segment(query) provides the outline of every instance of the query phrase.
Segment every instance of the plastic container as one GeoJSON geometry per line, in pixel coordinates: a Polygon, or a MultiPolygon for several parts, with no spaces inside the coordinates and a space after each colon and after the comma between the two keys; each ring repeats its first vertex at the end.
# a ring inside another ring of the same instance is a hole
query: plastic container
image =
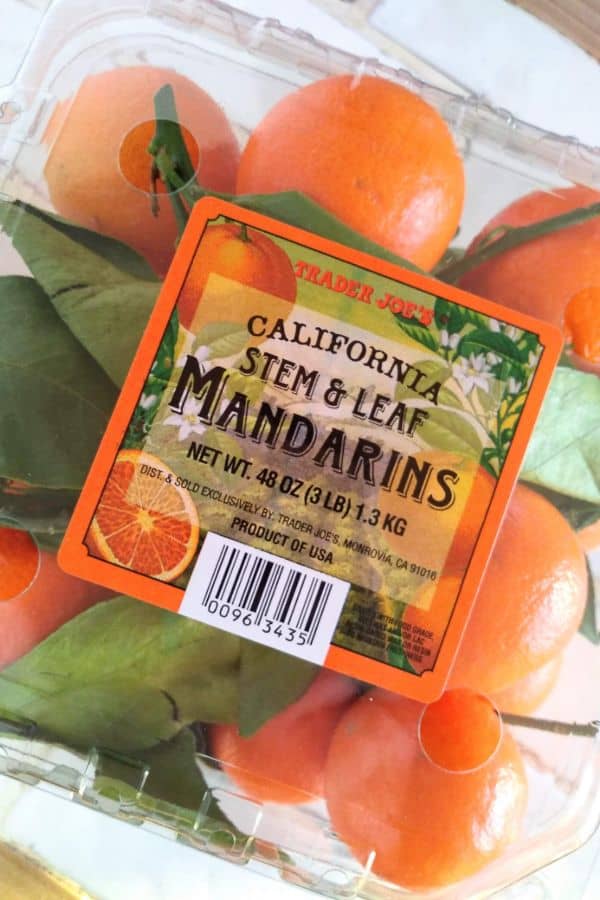
{"type": "MultiPolygon", "coordinates": [[[[73,743],[53,741],[49,717],[17,713],[14,693],[4,696],[0,680],[0,773],[240,864],[248,864],[329,897],[487,897],[582,845],[600,822],[600,761],[596,725],[600,712],[596,688],[600,674],[600,652],[596,643],[579,633],[569,643],[556,685],[534,717],[539,724],[504,720],[519,744],[526,768],[528,799],[523,828],[502,854],[465,881],[408,891],[378,876],[374,853],[361,864],[332,830],[323,799],[295,806],[250,800],[208,753],[205,728],[187,728],[175,753],[120,751],[110,746],[111,694],[97,689],[70,699],[70,714],[76,721],[78,710],[98,709],[97,740],[76,739],[77,725],[72,725],[73,743]],[[197,770],[201,771],[206,787],[198,794],[197,770]],[[235,824],[235,828],[222,819],[219,809],[235,824]]],[[[336,74],[378,75],[407,87],[438,109],[448,124],[463,159],[466,176],[466,202],[456,243],[463,248],[496,212],[524,193],[574,184],[600,187],[600,152],[518,122],[506,113],[418,81],[404,72],[351,56],[303,34],[240,12],[215,0],[111,0],[101,6],[60,0],[46,14],[14,82],[0,92],[0,200],[53,210],[44,171],[69,123],[70,100],[87,77],[103,71],[141,65],[173,69],[198,83],[223,109],[241,146],[267,111],[286,94],[317,79],[336,74]]],[[[78,487],[39,493],[7,471],[1,472],[0,512],[8,524],[31,531],[44,554],[54,553],[70,514],[78,487]]],[[[12,242],[25,227],[23,208],[14,209],[0,238],[0,275],[26,275],[27,268],[12,242]]],[[[75,437],[57,426],[52,409],[33,409],[42,436],[35,452],[60,460],[63,446],[75,437]]],[[[53,604],[80,613],[73,589],[69,587],[71,608],[54,587],[53,604]]],[[[155,684],[140,652],[133,677],[155,684]]],[[[52,677],[71,677],[64,656],[52,677]]],[[[7,447],[12,425],[6,418],[0,439],[7,447]]],[[[117,660],[106,660],[107,680],[117,660]]],[[[172,719],[177,723],[181,711],[175,703],[172,719]]],[[[118,90],[105,103],[119,104],[118,90]]],[[[124,176],[115,158],[115,177],[124,176]]],[[[48,563],[44,555],[37,579],[48,563]]]]}

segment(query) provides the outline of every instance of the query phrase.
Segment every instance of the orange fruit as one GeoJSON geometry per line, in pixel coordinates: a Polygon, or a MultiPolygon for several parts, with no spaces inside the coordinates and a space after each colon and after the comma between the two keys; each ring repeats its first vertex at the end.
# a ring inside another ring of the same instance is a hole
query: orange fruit
{"type": "Polygon", "coordinates": [[[489,694],[504,690],[557,656],[577,631],[585,608],[588,580],[584,555],[577,538],[567,521],[550,502],[523,484],[518,484],[511,499],[489,564],[482,582],[451,674],[450,685],[470,687],[489,694]]]}
{"type": "Polygon", "coordinates": [[[539,668],[515,682],[503,690],[491,695],[491,699],[501,712],[523,715],[528,715],[536,710],[547,698],[556,684],[562,665],[562,655],[561,653],[539,668]]]}
{"type": "Polygon", "coordinates": [[[564,315],[564,326],[565,334],[570,341],[576,356],[590,365],[590,369],[600,365],[600,285],[586,288],[573,295],[567,304],[564,315]]]}
{"type": "Polygon", "coordinates": [[[152,215],[149,193],[151,186],[151,158],[147,150],[155,131],[154,96],[163,85],[170,84],[173,88],[178,116],[186,137],[186,143],[199,181],[205,188],[225,192],[233,191],[239,155],[237,141],[223,112],[207,93],[187,78],[172,70],[142,65],[115,69],[88,76],[72,99],[59,105],[44,137],[50,149],[45,171],[50,198],[57,212],[76,223],[126,243],[143,255],[159,275],[165,274],[173,255],[177,236],[176,221],[163,184],[156,185],[160,195],[159,216],[152,215]]]}
{"type": "Polygon", "coordinates": [[[58,566],[55,554],[40,550],[39,559],[39,570],[36,550],[36,574],[31,584],[18,596],[0,605],[0,668],[7,666],[23,656],[66,622],[110,595],[105,589],[66,574],[58,566]]]}
{"type": "Polygon", "coordinates": [[[189,492],[184,488],[175,484],[176,476],[163,462],[151,454],[138,450],[121,450],[117,456],[88,533],[87,541],[91,553],[112,563],[166,582],[173,581],[190,565],[199,541],[199,523],[197,510],[189,492]]]}
{"type": "Polygon", "coordinates": [[[359,233],[425,269],[430,269],[441,257],[455,233],[461,216],[464,194],[464,170],[447,125],[435,109],[408,89],[380,77],[343,75],[322,79],[292,92],[276,104],[254,130],[242,154],[237,181],[237,193],[268,193],[291,190],[301,191],[359,233]]]}
{"type": "Polygon", "coordinates": [[[322,670],[309,688],[300,699],[272,718],[250,737],[240,737],[236,725],[214,725],[209,730],[209,751],[219,761],[233,782],[250,798],[260,802],[299,804],[310,801],[323,793],[323,772],[330,739],[338,720],[358,692],[355,682],[329,670],[322,670]]]}
{"type": "Polygon", "coordinates": [[[286,318],[296,298],[297,287],[295,273],[289,257],[275,242],[261,232],[232,222],[208,227],[202,238],[201,251],[194,261],[181,291],[178,306],[180,321],[186,328],[194,330],[194,319],[199,302],[211,273],[270,294],[274,300],[269,309],[256,309],[256,300],[244,292],[232,291],[228,282],[211,288],[211,300],[219,304],[214,310],[215,318],[222,322],[238,322],[245,327],[249,316],[257,312],[268,316],[270,320],[279,317],[286,318]],[[278,298],[284,302],[278,303],[274,298],[278,298]]]}
{"type": "Polygon", "coordinates": [[[502,733],[502,724],[497,710],[488,698],[469,689],[454,689],[446,692],[436,701],[425,708],[419,722],[419,737],[422,749],[431,762],[448,771],[463,772],[475,770],[489,761],[499,746],[502,733]]]}
{"type": "MultiPolygon", "coordinates": [[[[407,889],[424,890],[453,883],[474,874],[498,856],[517,837],[526,806],[527,784],[520,753],[510,734],[505,731],[492,758],[473,772],[449,772],[429,760],[419,741],[419,723],[425,707],[418,703],[376,688],[355,701],[340,719],[330,744],[325,773],[325,797],[333,828],[362,865],[374,852],[373,873],[407,889]]],[[[484,714],[482,731],[471,730],[471,743],[489,747],[489,720],[484,714]]],[[[448,716],[441,716],[439,727],[452,727],[448,716]]],[[[470,717],[473,726],[477,718],[467,712],[463,722],[470,717]]],[[[470,703],[471,697],[463,695],[463,702],[470,703]]],[[[461,748],[467,750],[466,741],[461,739],[461,748]]],[[[444,734],[437,741],[443,747],[444,734]]]]}
{"type": "MultiPolygon", "coordinates": [[[[600,255],[597,250],[600,243],[600,216],[527,242],[494,257],[466,273],[460,280],[460,286],[495,301],[552,323],[563,329],[566,338],[572,342],[575,353],[587,364],[600,364],[600,255]]],[[[503,210],[489,222],[472,243],[467,252],[475,251],[479,243],[491,230],[503,225],[522,226],[599,202],[600,193],[585,187],[558,188],[550,193],[537,191],[521,197],[503,210]]]]}
{"type": "Polygon", "coordinates": [[[435,567],[439,558],[439,565],[447,575],[464,573],[470,557],[495,486],[495,480],[475,460],[456,453],[431,450],[413,455],[415,471],[430,462],[432,474],[425,490],[425,498],[430,494],[439,499],[443,493],[436,483],[436,475],[445,469],[457,474],[459,480],[451,486],[456,500],[445,510],[432,510],[425,501],[417,502],[410,499],[412,487],[409,487],[408,498],[403,498],[397,491],[380,490],[377,503],[383,521],[388,514],[405,517],[407,524],[403,535],[387,531],[385,537],[392,550],[405,559],[430,567],[435,567]]]}
{"type": "Polygon", "coordinates": [[[33,581],[38,571],[40,557],[37,545],[29,533],[14,527],[0,526],[0,602],[9,600],[21,594],[33,581]]]}

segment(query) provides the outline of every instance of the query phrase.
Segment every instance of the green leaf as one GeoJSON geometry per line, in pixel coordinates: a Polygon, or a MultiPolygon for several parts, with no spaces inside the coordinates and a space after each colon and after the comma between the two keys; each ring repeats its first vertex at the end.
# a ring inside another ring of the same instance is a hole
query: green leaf
{"type": "Polygon", "coordinates": [[[434,312],[435,322],[439,330],[445,329],[451,334],[459,332],[462,328],[465,322],[464,308],[441,297],[437,297],[435,301],[434,312]]]}
{"type": "Polygon", "coordinates": [[[467,358],[472,354],[478,355],[482,353],[492,352],[512,363],[521,363],[522,355],[513,341],[506,335],[500,332],[495,332],[482,328],[477,328],[462,337],[457,348],[457,354],[467,358]]]}
{"type": "Polygon", "coordinates": [[[20,201],[12,203],[0,200],[0,225],[2,225],[10,236],[21,226],[23,217],[32,216],[49,225],[55,230],[132,277],[152,281],[157,281],[156,275],[146,260],[128,246],[119,241],[73,224],[63,218],[20,201]]]}
{"type": "Polygon", "coordinates": [[[313,664],[251,641],[243,640],[241,647],[239,733],[245,737],[252,735],[265,723],[303,695],[319,672],[319,667],[313,664]]]}
{"type": "Polygon", "coordinates": [[[171,738],[185,725],[197,720],[212,722],[236,721],[239,702],[239,639],[179,615],[128,598],[120,597],[99,604],[66,624],[27,655],[0,674],[0,707],[20,717],[29,719],[60,741],[84,748],[100,745],[122,752],[144,749],[171,738]]]}
{"type": "Polygon", "coordinates": [[[248,330],[240,328],[239,323],[215,322],[204,326],[199,333],[197,337],[198,344],[209,347],[211,357],[215,358],[228,357],[238,353],[246,346],[248,339],[248,330]]]}
{"type": "Polygon", "coordinates": [[[531,487],[539,493],[546,497],[562,514],[569,522],[572,528],[577,531],[593,524],[600,519],[600,504],[591,503],[563,494],[547,489],[533,483],[531,487]]]}
{"type": "Polygon", "coordinates": [[[419,434],[422,439],[432,446],[441,449],[456,452],[466,456],[479,459],[482,451],[482,442],[476,430],[464,416],[449,410],[437,408],[429,410],[429,418],[419,426],[419,434]]]}
{"type": "Polygon", "coordinates": [[[434,352],[439,352],[439,344],[435,336],[430,332],[428,328],[409,323],[401,317],[396,316],[396,322],[401,329],[412,339],[434,352]]]}
{"type": "Polygon", "coordinates": [[[190,729],[184,728],[170,741],[161,743],[146,750],[137,751],[133,759],[116,755],[102,753],[97,771],[96,786],[105,778],[123,782],[136,790],[159,800],[179,806],[185,809],[198,810],[208,791],[197,764],[195,738],[190,729]]]}
{"type": "Polygon", "coordinates": [[[44,489],[23,485],[17,485],[9,480],[0,478],[0,517],[14,521],[20,527],[33,533],[39,544],[45,548],[56,547],[61,540],[79,495],[79,490],[58,490],[44,489]]]}
{"type": "Polygon", "coordinates": [[[41,288],[30,278],[8,276],[0,278],[0,408],[0,476],[51,489],[77,489],[81,486],[105,429],[116,398],[114,386],[53,310],[41,288]]]}
{"type": "Polygon", "coordinates": [[[83,346],[87,348],[115,384],[121,387],[127,374],[158,295],[158,288],[154,284],[142,281],[102,287],[90,286],[75,286],[54,296],[53,301],[59,314],[83,346]]]}
{"type": "Polygon", "coordinates": [[[94,782],[94,791],[129,808],[130,813],[165,820],[166,824],[172,824],[175,817],[181,827],[194,828],[197,833],[204,834],[224,831],[229,835],[229,843],[233,840],[246,842],[249,838],[240,832],[224,815],[205,782],[197,763],[194,734],[186,727],[170,741],[162,743],[145,751],[137,751],[134,758],[130,758],[102,753],[94,782]]]}
{"type": "Polygon", "coordinates": [[[600,628],[598,627],[600,622],[600,610],[596,607],[597,599],[595,595],[595,582],[593,573],[588,561],[587,565],[588,573],[588,594],[586,606],[583,619],[579,629],[580,633],[597,646],[600,644],[600,628]]]}
{"type": "Polygon", "coordinates": [[[4,225],[15,247],[61,317],[76,337],[117,385],[121,385],[128,370],[157,297],[160,285],[154,280],[142,280],[117,267],[109,258],[91,250],[89,244],[80,243],[67,233],[61,223],[31,207],[0,201],[0,224],[4,225]]]}
{"type": "MultiPolygon", "coordinates": [[[[443,385],[450,377],[452,373],[448,364],[438,359],[427,359],[412,363],[413,367],[425,373],[431,383],[438,381],[442,384],[438,396],[438,404],[459,409],[463,408],[461,401],[452,390],[443,385]]],[[[396,400],[401,400],[406,397],[415,396],[411,389],[399,382],[396,386],[394,394],[396,400]]]]}
{"type": "MultiPolygon", "coordinates": [[[[236,204],[256,211],[330,239],[357,250],[365,252],[384,260],[394,263],[412,271],[421,272],[414,264],[358,233],[303,194],[296,191],[286,191],[281,193],[242,195],[231,198],[236,204]]],[[[198,199],[206,193],[200,190],[198,199]]]]}
{"type": "Polygon", "coordinates": [[[520,478],[526,481],[593,504],[600,504],[600,380],[596,375],[559,367],[556,371],[527,451],[520,478]]]}

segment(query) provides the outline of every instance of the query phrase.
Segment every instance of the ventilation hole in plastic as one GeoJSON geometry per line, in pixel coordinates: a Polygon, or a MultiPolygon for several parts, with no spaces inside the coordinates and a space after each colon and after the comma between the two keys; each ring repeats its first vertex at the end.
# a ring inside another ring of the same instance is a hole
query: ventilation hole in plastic
{"type": "MultiPolygon", "coordinates": [[[[150,120],[136,125],[123,139],[119,152],[119,165],[121,173],[127,182],[138,190],[149,195],[168,193],[148,149],[156,134],[156,121],[150,120]]],[[[180,124],[180,127],[195,175],[199,164],[199,151],[197,142],[189,130],[180,124]]],[[[181,178],[181,173],[177,173],[181,178]]]]}
{"type": "Polygon", "coordinates": [[[319,885],[330,887],[328,888],[334,887],[340,889],[347,888],[352,884],[354,877],[352,874],[339,868],[333,868],[324,872],[319,881],[319,885]]]}
{"type": "Polygon", "coordinates": [[[19,526],[19,523],[11,519],[0,518],[0,606],[3,601],[9,601],[17,598],[30,588],[37,577],[39,573],[41,559],[37,543],[31,534],[19,526]]]}
{"type": "Polygon", "coordinates": [[[0,103],[0,125],[9,125],[18,118],[21,112],[21,108],[14,101],[7,101],[0,103]]]}
{"type": "Polygon", "coordinates": [[[488,697],[469,689],[463,688],[448,691],[437,701],[425,707],[419,721],[418,734],[421,747],[426,757],[436,766],[451,773],[466,773],[475,771],[488,763],[496,753],[502,737],[502,719],[496,707],[488,697]]]}

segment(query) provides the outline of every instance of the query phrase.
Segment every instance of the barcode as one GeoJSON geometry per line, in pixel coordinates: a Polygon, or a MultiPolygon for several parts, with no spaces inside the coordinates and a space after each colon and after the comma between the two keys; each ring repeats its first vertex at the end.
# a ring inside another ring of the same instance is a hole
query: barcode
{"type": "Polygon", "coordinates": [[[206,537],[180,608],[182,614],[314,662],[322,663],[325,658],[349,588],[347,582],[210,532],[206,537]]]}

